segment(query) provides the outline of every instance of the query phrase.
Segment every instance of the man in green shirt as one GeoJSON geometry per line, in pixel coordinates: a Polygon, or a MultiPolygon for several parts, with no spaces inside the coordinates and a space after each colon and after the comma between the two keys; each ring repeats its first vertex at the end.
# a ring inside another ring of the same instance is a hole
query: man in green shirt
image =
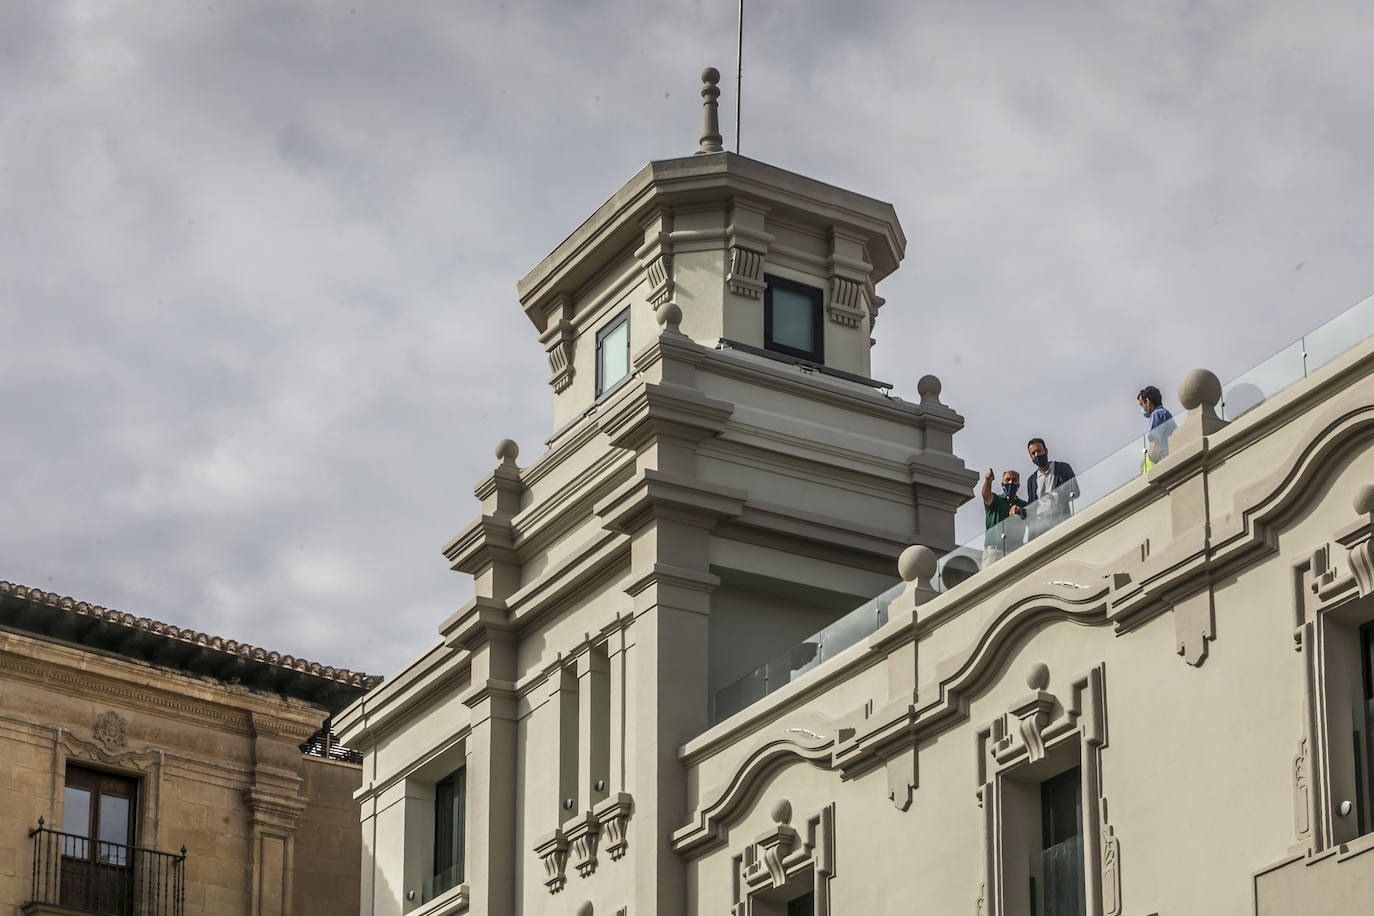
{"type": "Polygon", "coordinates": [[[985,569],[1024,542],[1026,502],[1018,497],[1019,475],[1016,471],[1006,470],[1002,476],[1002,493],[994,493],[992,489],[994,471],[990,468],[984,477],[982,489],[986,528],[982,567],[985,569]]]}

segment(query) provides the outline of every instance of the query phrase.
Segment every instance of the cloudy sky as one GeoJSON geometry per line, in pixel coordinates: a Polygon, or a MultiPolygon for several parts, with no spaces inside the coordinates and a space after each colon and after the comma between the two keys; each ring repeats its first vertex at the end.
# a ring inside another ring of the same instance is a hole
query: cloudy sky
{"type": "MultiPolygon", "coordinates": [[[[545,356],[514,295],[515,282],[647,160],[692,153],[700,127],[699,70],[710,63],[734,73],[735,0],[684,2],[246,2],[122,3],[13,0],[0,7],[0,481],[0,578],[351,668],[389,674],[433,640],[436,624],[470,597],[470,581],[448,570],[439,548],[477,514],[471,487],[491,469],[494,442],[512,436],[532,462],[552,428],[545,356]]],[[[970,467],[1025,465],[1021,442],[1038,433],[1081,470],[1140,432],[1135,389],[1158,383],[1170,401],[1182,372],[1200,364],[1229,379],[1374,291],[1371,251],[1374,10],[1366,0],[1285,2],[923,2],[747,0],[742,153],[895,203],[909,241],[905,266],[886,283],[873,372],[913,398],[918,375],[933,371],[969,424],[955,442],[970,467]]],[[[733,125],[734,86],[725,87],[726,121],[733,125]]]]}

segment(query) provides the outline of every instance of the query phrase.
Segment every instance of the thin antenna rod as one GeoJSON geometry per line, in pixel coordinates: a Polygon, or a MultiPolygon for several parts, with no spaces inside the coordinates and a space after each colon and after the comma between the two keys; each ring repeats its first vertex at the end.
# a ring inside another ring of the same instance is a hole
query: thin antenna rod
{"type": "Polygon", "coordinates": [[[742,66],[743,20],[744,0],[739,0],[738,11],[737,73],[736,106],[736,153],[740,154],[740,142],[742,66]]]}

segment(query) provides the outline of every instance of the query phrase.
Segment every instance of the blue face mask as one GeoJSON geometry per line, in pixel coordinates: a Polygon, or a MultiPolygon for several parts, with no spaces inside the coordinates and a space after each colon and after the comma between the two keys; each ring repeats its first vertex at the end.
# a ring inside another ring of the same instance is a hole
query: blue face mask
{"type": "Polygon", "coordinates": [[[1048,466],[1049,462],[1047,455],[1039,455],[1032,459],[1036,466],[1042,469],[1048,466]]]}
{"type": "Polygon", "coordinates": [[[1008,499],[1015,499],[1020,484],[1007,483],[1003,484],[1004,493],[1008,499]]]}
{"type": "Polygon", "coordinates": [[[1141,412],[1143,417],[1150,417],[1152,413],[1149,408],[1142,408],[1141,412]]]}

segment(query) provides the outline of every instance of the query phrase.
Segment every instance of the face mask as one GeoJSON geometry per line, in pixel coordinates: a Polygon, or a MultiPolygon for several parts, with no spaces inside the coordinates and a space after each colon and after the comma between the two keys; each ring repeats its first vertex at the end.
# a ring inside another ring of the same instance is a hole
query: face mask
{"type": "Polygon", "coordinates": [[[1020,484],[1007,483],[1003,484],[1004,493],[1008,499],[1014,499],[1016,495],[1020,484]]]}
{"type": "Polygon", "coordinates": [[[1143,416],[1147,418],[1151,416],[1151,411],[1147,408],[1142,408],[1141,412],[1143,416]]]}
{"type": "Polygon", "coordinates": [[[1042,469],[1046,468],[1048,466],[1049,462],[1047,455],[1041,455],[1033,458],[1033,461],[1036,466],[1042,469]]]}

